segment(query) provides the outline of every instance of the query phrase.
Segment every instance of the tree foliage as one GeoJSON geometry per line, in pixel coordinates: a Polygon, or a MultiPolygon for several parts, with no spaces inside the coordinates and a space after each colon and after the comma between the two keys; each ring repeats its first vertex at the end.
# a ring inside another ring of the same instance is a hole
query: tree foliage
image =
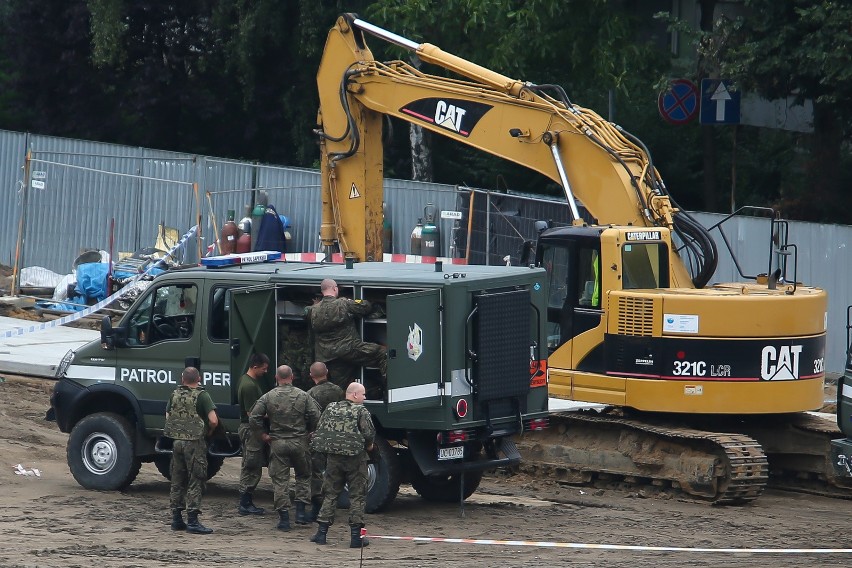
{"type": "MultiPolygon", "coordinates": [[[[318,150],[313,131],[318,104],[315,77],[327,31],[342,11],[353,11],[375,24],[418,41],[426,41],[483,66],[524,81],[562,85],[573,102],[607,116],[608,96],[614,96],[617,122],[644,140],[674,195],[685,208],[701,207],[702,148],[696,127],[666,125],[657,115],[655,80],[672,68],[669,55],[646,5],[622,0],[229,0],[64,0],[0,0],[0,128],[308,167],[317,165],[318,150]]],[[[849,182],[848,167],[852,68],[846,63],[852,19],[852,4],[829,0],[745,0],[751,12],[740,19],[720,23],[708,36],[706,59],[744,88],[772,97],[790,94],[815,101],[817,134],[810,136],[740,130],[737,170],[750,197],[783,205],[791,217],[835,219],[844,208],[838,196],[849,182]],[[816,190],[801,180],[819,180],[816,190]]],[[[542,193],[549,185],[522,169],[436,136],[432,138],[435,182],[496,188],[498,174],[513,189],[542,193]]],[[[396,122],[386,147],[386,176],[406,177],[410,171],[408,124],[396,122]]],[[[378,59],[409,58],[401,49],[368,40],[378,59]]],[[[716,134],[723,158],[731,137],[720,129],[716,134]]],[[[731,163],[720,159],[719,178],[730,179],[731,163]]]]}
{"type": "MultiPolygon", "coordinates": [[[[614,91],[624,112],[618,118],[634,123],[641,121],[635,111],[639,100],[656,115],[656,96],[651,82],[668,62],[666,56],[643,35],[634,14],[626,9],[623,2],[611,0],[562,1],[550,0],[445,0],[439,3],[428,0],[379,0],[370,6],[364,16],[379,25],[411,39],[434,44],[446,51],[510,77],[539,84],[560,84],[574,103],[607,114],[608,92],[614,91]]],[[[561,191],[523,168],[511,165],[438,136],[433,136],[435,180],[450,183],[465,183],[482,187],[495,187],[500,174],[512,189],[539,193],[548,190],[561,195],[561,191]]],[[[387,165],[391,172],[408,172],[407,155],[393,152],[387,165]]],[[[444,70],[423,67],[426,72],[446,75],[444,70]]],[[[392,56],[408,58],[398,49],[392,56]]]]}
{"type": "Polygon", "coordinates": [[[733,20],[720,19],[706,44],[709,56],[716,61],[721,76],[733,78],[743,90],[757,93],[768,99],[793,97],[798,104],[810,99],[814,106],[814,133],[810,136],[788,136],[789,142],[779,153],[801,167],[801,175],[779,179],[774,201],[789,216],[802,219],[851,222],[852,217],[842,214],[851,205],[845,189],[852,180],[849,172],[849,140],[852,133],[852,68],[849,64],[849,47],[852,42],[852,3],[833,0],[745,0],[746,14],[733,20]],[[799,159],[789,150],[804,142],[811,151],[799,159]]]}

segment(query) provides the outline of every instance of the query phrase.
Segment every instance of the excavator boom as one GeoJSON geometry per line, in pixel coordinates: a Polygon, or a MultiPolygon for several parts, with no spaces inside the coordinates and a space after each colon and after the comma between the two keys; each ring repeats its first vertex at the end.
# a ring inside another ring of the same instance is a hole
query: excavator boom
{"type": "Polygon", "coordinates": [[[381,210],[381,115],[394,116],[419,125],[431,131],[537,171],[563,187],[575,221],[580,219],[575,197],[599,222],[624,225],[673,227],[671,203],[646,151],[623,131],[589,110],[572,104],[560,87],[539,86],[514,80],[446,52],[431,44],[413,42],[349,15],[341,16],[329,33],[317,78],[321,104],[319,121],[323,160],[324,212],[322,238],[325,245],[340,241],[344,254],[362,259],[380,258],[381,210]],[[375,62],[365,40],[365,31],[409,50],[420,59],[461,75],[464,79],[452,79],[426,74],[404,61],[375,62]],[[342,229],[340,219],[347,219],[347,226],[342,229]],[[361,224],[367,228],[363,235],[359,232],[361,224]]]}

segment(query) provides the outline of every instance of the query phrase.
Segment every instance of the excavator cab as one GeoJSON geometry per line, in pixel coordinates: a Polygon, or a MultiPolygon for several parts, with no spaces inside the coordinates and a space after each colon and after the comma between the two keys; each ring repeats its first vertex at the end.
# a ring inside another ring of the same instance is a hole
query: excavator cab
{"type": "Polygon", "coordinates": [[[548,349],[551,354],[562,345],[576,336],[600,325],[602,319],[600,265],[601,260],[600,241],[601,229],[567,227],[548,231],[539,241],[535,264],[545,268],[548,274],[549,294],[547,319],[548,323],[548,349]]]}
{"type": "Polygon", "coordinates": [[[607,328],[607,312],[617,308],[609,305],[609,294],[614,291],[630,291],[638,295],[669,287],[669,242],[664,232],[654,229],[604,226],[571,226],[545,230],[539,237],[536,258],[536,265],[546,268],[550,293],[547,314],[549,355],[555,355],[567,368],[582,372],[605,375],[610,371],[605,356],[607,341],[616,341],[607,328]]]}

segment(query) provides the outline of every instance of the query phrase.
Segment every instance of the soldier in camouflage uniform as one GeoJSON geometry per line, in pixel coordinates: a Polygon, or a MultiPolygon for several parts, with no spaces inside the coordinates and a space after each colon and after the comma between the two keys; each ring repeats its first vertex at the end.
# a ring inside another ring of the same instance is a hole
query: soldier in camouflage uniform
{"type": "Polygon", "coordinates": [[[361,530],[364,526],[366,500],[368,452],[373,450],[376,432],[369,412],[363,405],[366,389],[359,383],[353,383],[346,389],[346,400],[329,404],[323,413],[316,431],[311,441],[311,449],[328,454],[323,483],[323,503],[318,518],[318,531],[310,540],[321,545],[326,544],[329,526],[333,524],[338,498],[347,483],[350,500],[349,521],[351,533],[350,548],[358,548],[369,545],[369,541],[361,536],[361,530]]]}
{"type": "Polygon", "coordinates": [[[371,302],[338,297],[338,287],[333,279],[324,279],[321,284],[322,299],[308,310],[315,339],[315,355],[316,359],[327,364],[332,372],[332,380],[344,389],[355,379],[358,366],[379,367],[383,379],[387,373],[387,358],[385,346],[362,341],[355,326],[355,317],[362,317],[368,315],[372,309],[371,302]]]}
{"type": "Polygon", "coordinates": [[[212,398],[200,385],[200,374],[197,368],[187,367],[183,372],[181,378],[182,385],[173,392],[167,404],[166,417],[163,435],[174,439],[171,463],[171,478],[170,505],[172,512],[172,530],[183,530],[196,534],[208,534],[214,532],[199,522],[201,500],[207,477],[207,446],[206,435],[213,432],[219,422],[212,398]],[[188,513],[188,522],[184,523],[182,512],[186,508],[188,513]]]}
{"type": "Polygon", "coordinates": [[[308,435],[316,428],[321,412],[315,400],[293,385],[293,372],[289,366],[283,365],[276,370],[277,387],[260,397],[254,405],[249,418],[250,427],[256,437],[271,446],[269,471],[274,493],[274,506],[279,514],[278,530],[290,531],[289,510],[290,506],[289,481],[291,465],[295,474],[296,524],[309,524],[305,508],[310,499],[310,487],[311,471],[308,435]],[[264,432],[264,417],[269,419],[269,433],[264,432]]]}
{"type": "MultiPolygon", "coordinates": [[[[331,402],[339,402],[345,398],[344,391],[337,385],[328,381],[328,371],[326,365],[321,362],[314,362],[310,367],[310,375],[315,385],[308,391],[308,395],[314,398],[323,412],[331,402]]],[[[326,462],[326,457],[324,453],[312,450],[311,455],[312,472],[311,483],[311,501],[313,506],[309,518],[311,522],[316,522],[322,503],[322,483],[326,462]]]]}
{"type": "Polygon", "coordinates": [[[248,371],[240,378],[237,388],[237,398],[240,409],[240,423],[238,431],[242,447],[242,458],[239,485],[240,498],[237,511],[242,515],[253,514],[258,516],[264,514],[264,509],[255,506],[253,502],[253,492],[261,478],[264,461],[264,447],[259,438],[254,435],[249,425],[249,414],[254,404],[263,394],[263,388],[260,382],[262,378],[268,371],[269,361],[268,356],[262,353],[255,353],[250,357],[248,371]]]}

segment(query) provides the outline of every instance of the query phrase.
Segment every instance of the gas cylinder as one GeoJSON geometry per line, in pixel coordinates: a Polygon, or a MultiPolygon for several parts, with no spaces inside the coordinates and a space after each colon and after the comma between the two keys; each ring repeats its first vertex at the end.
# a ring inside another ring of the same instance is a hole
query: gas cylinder
{"type": "Polygon", "coordinates": [[[251,233],[252,225],[251,215],[252,213],[252,207],[249,205],[244,205],[244,215],[242,219],[238,222],[238,226],[242,233],[251,233]]]}
{"type": "Polygon", "coordinates": [[[421,234],[422,246],[421,251],[422,256],[439,257],[441,252],[440,231],[435,222],[436,208],[432,203],[428,203],[424,210],[424,214],[425,222],[421,234]]]}
{"type": "Polygon", "coordinates": [[[423,229],[422,218],[419,218],[418,221],[411,234],[411,255],[421,255],[422,249],[422,231],[423,229]]]}
{"type": "Polygon", "coordinates": [[[390,217],[387,211],[386,203],[383,202],[383,212],[382,235],[382,244],[383,252],[391,254],[393,253],[392,246],[393,248],[393,232],[390,217]]]}
{"type": "Polygon", "coordinates": [[[251,251],[254,251],[261,220],[266,212],[266,207],[268,203],[268,193],[262,190],[257,192],[256,197],[255,205],[252,211],[251,216],[252,229],[251,236],[251,251]]]}
{"type": "Polygon", "coordinates": [[[246,204],[244,217],[239,221],[238,226],[241,232],[237,240],[235,250],[236,253],[246,253],[251,252],[251,245],[252,223],[251,217],[252,207],[246,204]]]}
{"type": "Polygon", "coordinates": [[[219,247],[221,255],[235,253],[237,240],[239,236],[240,231],[234,219],[235,215],[235,210],[228,210],[228,218],[220,232],[219,247]]]}

